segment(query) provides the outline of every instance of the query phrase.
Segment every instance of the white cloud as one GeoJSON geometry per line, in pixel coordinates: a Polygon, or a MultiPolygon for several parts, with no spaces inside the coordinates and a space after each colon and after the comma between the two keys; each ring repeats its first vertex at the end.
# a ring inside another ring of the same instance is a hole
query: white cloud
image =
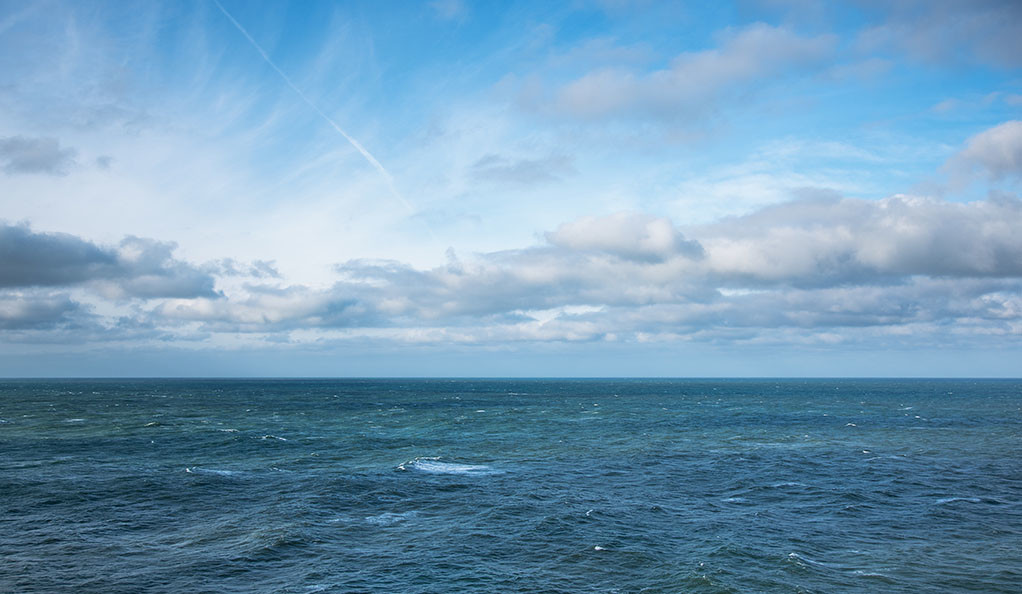
{"type": "Polygon", "coordinates": [[[585,217],[562,225],[556,230],[546,234],[547,240],[553,245],[580,252],[599,252],[616,255],[628,259],[661,261],[680,254],[695,257],[702,256],[702,248],[697,242],[687,241],[670,220],[637,213],[619,213],[603,217],[585,217]]]}
{"type": "Polygon", "coordinates": [[[948,161],[947,167],[957,176],[978,174],[983,177],[996,181],[1006,178],[1017,178],[1022,176],[1022,121],[1015,120],[1006,122],[975,135],[968,140],[965,147],[948,161]]]}
{"type": "Polygon", "coordinates": [[[222,298],[180,298],[161,301],[146,314],[150,323],[173,332],[269,335],[316,331],[321,336],[371,336],[395,340],[483,343],[507,341],[643,340],[758,341],[788,340],[801,331],[803,338],[845,335],[852,341],[903,328],[937,334],[950,325],[963,335],[1014,336],[1022,326],[1022,240],[1014,231],[1022,225],[1022,199],[1002,197],[966,204],[899,196],[877,201],[846,199],[796,201],[690,230],[694,239],[685,239],[669,220],[635,213],[580,218],[546,234],[546,243],[518,250],[486,253],[464,260],[451,255],[447,265],[423,270],[394,261],[348,261],[337,268],[343,279],[328,289],[250,283],[222,298]]]}

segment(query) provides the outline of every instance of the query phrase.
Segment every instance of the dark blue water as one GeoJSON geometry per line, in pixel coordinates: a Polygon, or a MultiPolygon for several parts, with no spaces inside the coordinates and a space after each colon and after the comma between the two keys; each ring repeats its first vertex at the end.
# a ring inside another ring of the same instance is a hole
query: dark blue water
{"type": "Polygon", "coordinates": [[[941,592],[1020,592],[1022,579],[1022,381],[720,380],[709,381],[379,380],[336,381],[107,380],[0,382],[0,592],[941,592]]]}

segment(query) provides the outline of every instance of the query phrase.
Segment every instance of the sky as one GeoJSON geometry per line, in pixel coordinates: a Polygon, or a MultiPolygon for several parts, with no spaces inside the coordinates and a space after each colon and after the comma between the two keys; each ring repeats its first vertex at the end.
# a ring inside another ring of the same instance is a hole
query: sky
{"type": "Polygon", "coordinates": [[[1022,365],[1022,2],[982,0],[664,2],[629,0],[534,2],[112,1],[0,0],[0,376],[906,376],[1019,377],[1022,365]]]}

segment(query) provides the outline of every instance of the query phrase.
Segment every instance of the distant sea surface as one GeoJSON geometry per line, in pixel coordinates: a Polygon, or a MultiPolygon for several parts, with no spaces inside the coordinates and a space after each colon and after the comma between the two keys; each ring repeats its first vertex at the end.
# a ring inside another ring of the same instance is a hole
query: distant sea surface
{"type": "Polygon", "coordinates": [[[1022,380],[35,380],[0,382],[0,592],[31,592],[1008,592],[1022,592],[1022,380]]]}

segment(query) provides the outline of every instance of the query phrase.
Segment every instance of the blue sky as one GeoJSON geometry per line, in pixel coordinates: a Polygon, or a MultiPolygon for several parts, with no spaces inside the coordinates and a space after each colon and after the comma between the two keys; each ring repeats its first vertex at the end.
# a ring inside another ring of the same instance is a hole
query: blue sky
{"type": "Polygon", "coordinates": [[[1022,7],[1017,2],[973,1],[815,3],[773,0],[726,3],[663,3],[627,0],[500,3],[441,0],[437,2],[0,2],[0,375],[70,375],[813,376],[1017,376],[1022,353],[1022,36],[1022,7]]]}

